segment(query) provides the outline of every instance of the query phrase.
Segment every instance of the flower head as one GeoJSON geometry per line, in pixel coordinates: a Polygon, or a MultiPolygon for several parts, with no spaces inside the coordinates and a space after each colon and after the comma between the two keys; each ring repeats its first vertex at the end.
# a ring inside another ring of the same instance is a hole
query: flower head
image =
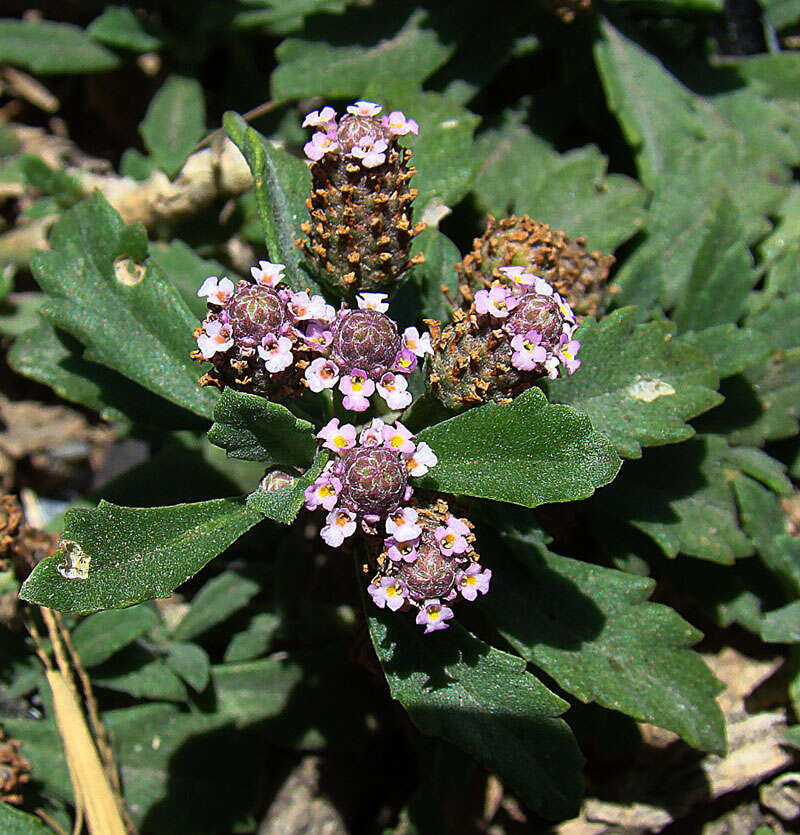
{"type": "Polygon", "coordinates": [[[418,363],[417,357],[408,347],[403,347],[398,352],[395,358],[392,370],[402,372],[400,373],[409,374],[414,371],[418,363]]]}
{"type": "Polygon", "coordinates": [[[327,129],[335,126],[336,112],[331,106],[326,106],[319,110],[310,111],[305,117],[301,127],[323,127],[327,129]]]}
{"type": "Polygon", "coordinates": [[[318,295],[309,296],[308,292],[299,292],[293,294],[288,304],[289,309],[294,317],[297,321],[310,320],[315,320],[328,321],[334,317],[333,308],[327,304],[322,296],[318,295]]]}
{"type": "Polygon", "coordinates": [[[536,331],[531,330],[524,335],[518,334],[512,338],[511,345],[513,352],[511,360],[513,367],[523,371],[531,371],[544,364],[548,357],[546,348],[541,344],[542,340],[541,334],[536,331]]]}
{"type": "Polygon", "coordinates": [[[434,600],[427,603],[421,608],[416,618],[416,623],[425,627],[425,634],[449,628],[446,621],[451,620],[454,615],[453,611],[445,605],[441,604],[438,600],[434,600]]]}
{"type": "Polygon", "coordinates": [[[403,334],[403,345],[416,356],[421,358],[428,354],[432,354],[433,352],[430,333],[426,332],[420,335],[416,327],[408,327],[403,334]]]}
{"type": "Polygon", "coordinates": [[[321,529],[320,534],[321,538],[331,547],[338,547],[343,543],[344,539],[352,535],[356,529],[356,524],[355,515],[351,512],[343,508],[335,508],[326,516],[326,525],[321,529]]]}
{"type": "Polygon", "coordinates": [[[393,426],[384,425],[382,432],[384,445],[388,448],[400,454],[408,454],[413,453],[415,446],[415,436],[402,424],[397,420],[393,426]]]}
{"type": "Polygon", "coordinates": [[[347,107],[347,112],[352,115],[357,116],[373,117],[378,115],[381,111],[382,107],[376,103],[360,100],[347,107]]]}
{"type": "Polygon", "coordinates": [[[406,541],[399,541],[392,537],[387,537],[384,541],[384,545],[388,558],[394,562],[399,562],[404,561],[410,563],[415,562],[418,556],[417,546],[419,545],[418,539],[414,539],[406,541]]]}
{"type": "Polygon", "coordinates": [[[251,267],[250,271],[253,278],[256,283],[262,286],[269,287],[275,287],[284,280],[285,265],[262,260],[260,260],[258,267],[251,267]]]}
{"type": "Polygon", "coordinates": [[[381,419],[375,417],[368,426],[363,429],[359,438],[360,446],[367,447],[375,447],[383,445],[382,431],[385,424],[381,419]]]}
{"type": "Polygon", "coordinates": [[[506,288],[500,285],[496,285],[489,290],[480,290],[475,295],[475,310],[480,314],[488,314],[496,318],[506,318],[518,303],[516,297],[506,288]]]}
{"type": "Polygon", "coordinates": [[[375,604],[380,608],[386,607],[393,611],[397,610],[403,606],[407,595],[407,591],[403,583],[396,579],[391,577],[382,577],[377,584],[374,582],[369,585],[367,590],[375,604]]]}
{"type": "Polygon", "coordinates": [[[267,334],[263,339],[261,344],[258,348],[258,354],[264,361],[265,367],[270,373],[274,374],[284,370],[293,363],[292,344],[291,340],[286,337],[276,337],[271,334],[267,334]]]}
{"type": "Polygon", "coordinates": [[[343,405],[345,409],[358,412],[365,411],[369,406],[369,398],[375,390],[375,384],[362,369],[353,369],[349,374],[341,377],[339,384],[340,391],[344,394],[343,405]]]}
{"type": "Polygon", "coordinates": [[[434,533],[435,538],[442,553],[446,555],[455,554],[462,554],[468,549],[468,543],[466,537],[470,532],[469,528],[463,521],[449,515],[444,526],[437,527],[434,533]]]}
{"type": "Polygon", "coordinates": [[[390,372],[386,372],[377,384],[378,393],[383,397],[390,409],[397,410],[403,409],[409,405],[413,399],[411,393],[407,391],[408,385],[405,377],[390,372]]]}
{"type": "Polygon", "coordinates": [[[423,442],[416,445],[415,450],[406,456],[406,465],[410,476],[416,477],[420,477],[424,475],[433,467],[438,463],[438,458],[427,443],[423,442]]]}
{"type": "Polygon", "coordinates": [[[324,389],[333,388],[339,380],[339,370],[335,363],[330,360],[323,357],[318,357],[311,362],[304,372],[304,378],[310,390],[314,392],[319,392],[324,389]]]}
{"type": "Polygon", "coordinates": [[[324,440],[323,447],[327,448],[337,453],[341,453],[355,446],[356,430],[354,426],[350,424],[346,424],[340,427],[338,418],[333,418],[317,434],[317,438],[324,440]]]}
{"type": "Polygon", "coordinates": [[[397,136],[405,135],[409,133],[416,135],[419,133],[419,126],[415,119],[407,119],[402,111],[397,110],[391,112],[388,116],[384,116],[382,120],[383,125],[393,134],[397,136]]]}
{"type": "Polygon", "coordinates": [[[384,163],[386,158],[385,152],[389,146],[384,139],[375,139],[366,136],[361,138],[357,144],[353,145],[350,152],[351,156],[361,160],[362,165],[366,168],[374,168],[384,163]]]}
{"type": "Polygon", "coordinates": [[[525,268],[521,266],[505,266],[498,269],[514,286],[526,287],[533,284],[536,277],[532,274],[527,272],[525,268]]]}
{"type": "Polygon", "coordinates": [[[318,507],[322,507],[326,510],[331,511],[335,506],[342,487],[341,481],[336,477],[329,474],[323,473],[314,483],[305,489],[304,493],[305,503],[305,507],[310,510],[314,510],[318,507]]]}
{"type": "Polygon", "coordinates": [[[556,355],[566,369],[568,376],[577,371],[581,364],[581,360],[576,357],[577,353],[581,346],[579,341],[570,339],[566,334],[561,337],[560,343],[556,349],[556,355]]]}
{"type": "Polygon", "coordinates": [[[304,152],[308,158],[313,161],[318,161],[328,153],[333,153],[338,151],[338,142],[327,134],[319,131],[313,134],[311,140],[304,145],[304,152]]]}
{"type": "Polygon", "coordinates": [[[477,564],[472,564],[464,571],[459,573],[456,582],[459,590],[464,598],[469,601],[474,601],[479,593],[486,595],[489,590],[489,586],[492,575],[491,569],[481,569],[481,566],[477,564]]]}
{"type": "Polygon", "coordinates": [[[399,508],[387,517],[386,524],[386,531],[390,535],[398,542],[405,542],[416,539],[422,534],[422,528],[417,524],[418,516],[417,511],[410,507],[399,508]]]}
{"type": "Polygon", "coordinates": [[[302,335],[303,340],[310,348],[321,351],[326,349],[332,343],[333,335],[328,325],[321,322],[314,321],[310,321],[305,331],[302,335]]]}
{"type": "Polygon", "coordinates": [[[388,295],[385,293],[363,293],[356,296],[356,301],[359,309],[365,309],[374,310],[380,313],[385,313],[389,306],[387,301],[388,295]]]}
{"type": "Polygon", "coordinates": [[[230,299],[234,292],[234,284],[226,276],[220,280],[213,276],[209,276],[203,283],[197,292],[198,297],[205,297],[209,303],[217,305],[222,307],[230,299]]]}
{"type": "Polygon", "coordinates": [[[221,322],[217,320],[211,320],[204,324],[203,332],[197,338],[197,343],[203,358],[207,360],[211,358],[217,353],[223,353],[230,349],[234,343],[232,329],[230,325],[221,322]]]}

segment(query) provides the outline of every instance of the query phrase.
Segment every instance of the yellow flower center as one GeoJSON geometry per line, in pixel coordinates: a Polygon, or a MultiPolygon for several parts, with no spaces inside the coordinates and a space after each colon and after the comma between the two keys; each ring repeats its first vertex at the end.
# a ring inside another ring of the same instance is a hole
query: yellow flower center
{"type": "Polygon", "coordinates": [[[390,442],[391,446],[395,448],[400,448],[403,444],[403,439],[401,435],[395,434],[392,438],[390,442]]]}
{"type": "Polygon", "coordinates": [[[333,441],[336,446],[340,448],[344,448],[347,447],[348,443],[347,439],[341,434],[334,437],[333,441]]]}
{"type": "Polygon", "coordinates": [[[440,617],[440,610],[438,606],[433,606],[428,609],[428,616],[429,620],[438,620],[440,617]]]}

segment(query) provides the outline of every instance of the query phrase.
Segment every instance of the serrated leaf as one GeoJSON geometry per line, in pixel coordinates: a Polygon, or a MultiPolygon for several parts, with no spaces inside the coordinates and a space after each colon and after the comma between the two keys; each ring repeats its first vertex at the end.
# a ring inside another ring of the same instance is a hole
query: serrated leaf
{"type": "Polygon", "coordinates": [[[328,460],[328,453],[324,450],[319,448],[313,464],[303,475],[296,478],[293,484],[285,487],[270,491],[259,489],[247,497],[247,503],[248,509],[255,510],[267,518],[285,525],[292,524],[304,502],[304,490],[313,483],[321,472],[328,460]]]}
{"type": "Polygon", "coordinates": [[[275,55],[279,63],[271,77],[271,92],[274,99],[300,99],[309,97],[358,98],[369,85],[379,93],[382,88],[417,87],[447,60],[451,53],[451,48],[440,43],[435,33],[419,27],[419,15],[415,13],[395,36],[369,47],[356,45],[336,46],[320,41],[286,39],[276,48],[275,55]]]}
{"type": "Polygon", "coordinates": [[[83,664],[87,667],[93,667],[106,661],[119,651],[146,633],[159,623],[159,617],[150,605],[142,604],[127,609],[98,612],[81,621],[71,634],[73,642],[83,664]]]}
{"type": "Polygon", "coordinates": [[[86,31],[93,39],[107,45],[129,50],[140,53],[159,50],[162,42],[156,37],[148,33],[141,21],[128,6],[107,6],[99,17],[95,18],[86,31]]]}
{"type": "Polygon", "coordinates": [[[476,141],[476,153],[482,161],[473,189],[481,208],[498,217],[526,214],[549,224],[573,237],[585,235],[591,247],[611,251],[633,235],[643,224],[645,193],[636,181],[622,175],[606,173],[607,160],[594,145],[559,154],[525,125],[522,112],[509,114],[500,128],[483,132],[476,141]]]}
{"type": "Polygon", "coordinates": [[[295,242],[301,235],[300,225],[307,216],[305,201],[311,189],[310,172],[303,162],[271,144],[266,138],[252,128],[236,112],[228,111],[223,115],[223,124],[229,137],[242,153],[253,175],[254,191],[263,228],[267,248],[271,259],[287,266],[285,281],[296,290],[304,290],[311,286],[320,289],[301,268],[301,253],[295,242]]]}
{"type": "Polygon", "coordinates": [[[101,609],[125,607],[155,597],[167,597],[180,585],[257,523],[263,517],[238,497],[158,508],[140,508],[122,507],[103,502],[94,510],[77,509],[67,512],[61,549],[51,557],[38,564],[21,589],[21,599],[64,612],[90,613],[101,609]],[[84,555],[90,559],[87,578],[65,579],[57,569],[69,555],[75,560],[84,555]]]}
{"type": "Polygon", "coordinates": [[[544,394],[534,387],[506,405],[489,403],[423,430],[418,437],[430,445],[438,457],[438,464],[418,483],[423,487],[450,493],[504,501],[531,507],[550,502],[572,501],[588,497],[599,487],[611,482],[619,470],[620,462],[609,441],[602,435],[594,431],[587,415],[566,406],[548,404],[544,394]]]}
{"type": "Polygon", "coordinates": [[[581,326],[576,337],[581,343],[581,368],[573,376],[547,383],[547,391],[551,402],[568,404],[587,413],[595,429],[608,436],[622,457],[641,458],[642,447],[659,446],[685,440],[695,433],[687,421],[719,404],[723,399],[715,390],[719,381],[713,366],[701,354],[673,338],[674,328],[664,321],[636,325],[636,309],[626,308],[615,312],[598,322],[588,318],[581,326]]]}
{"type": "Polygon", "coordinates": [[[503,550],[503,565],[494,571],[492,589],[484,603],[504,638],[527,660],[541,668],[564,689],[585,703],[591,701],[678,733],[691,746],[720,753],[725,752],[725,722],[714,698],[723,688],[699,656],[689,648],[703,636],[669,607],[647,601],[656,585],[653,580],[559,556],[543,548],[534,549],[513,537],[503,538],[515,559],[508,560],[509,550],[503,550]]]}
{"type": "Polygon", "coordinates": [[[172,75],[163,84],[151,101],[144,119],[138,128],[145,146],[157,164],[169,177],[173,177],[180,169],[184,161],[205,133],[205,103],[202,86],[196,79],[172,75]]]}
{"type": "Polygon", "coordinates": [[[261,397],[227,388],[223,393],[214,409],[214,423],[208,433],[209,441],[226,450],[228,456],[245,460],[260,461],[270,464],[306,468],[313,462],[317,445],[313,425],[305,420],[298,418],[284,406],[269,401],[261,397]]]}
{"type": "Polygon", "coordinates": [[[726,378],[739,373],[752,362],[753,353],[758,344],[754,331],[729,323],[708,328],[698,332],[689,332],[680,336],[680,342],[691,346],[700,351],[713,362],[713,366],[720,378],[726,378]]]}
{"type": "Polygon", "coordinates": [[[120,62],[118,56],[92,40],[81,28],[68,23],[59,23],[41,20],[23,21],[4,19],[0,21],[0,61],[24,68],[38,75],[68,74],[101,72],[116,68],[120,62]]]}
{"type": "Polygon", "coordinates": [[[184,702],[187,698],[187,691],[182,681],[161,658],[155,658],[150,652],[139,646],[131,646],[117,654],[103,665],[93,670],[92,681],[94,685],[130,695],[135,698],[179,702],[184,702]]]}
{"type": "Polygon", "coordinates": [[[198,592],[192,600],[190,608],[174,629],[172,635],[175,640],[182,641],[192,639],[225,620],[248,603],[260,590],[259,583],[235,571],[226,571],[206,583],[198,592]]]}
{"type": "Polygon", "coordinates": [[[598,524],[608,516],[626,521],[652,538],[668,557],[675,557],[679,553],[725,564],[732,564],[736,559],[752,554],[752,544],[739,527],[735,503],[728,476],[731,466],[726,457],[727,445],[722,437],[698,436],[678,445],[649,450],[642,460],[627,463],[615,483],[597,495],[595,507],[599,509],[598,524]]]}
{"type": "Polygon", "coordinates": [[[382,613],[369,616],[370,635],[393,696],[402,704],[423,734],[440,737],[461,748],[506,784],[537,814],[559,820],[575,816],[579,805],[581,755],[567,725],[558,718],[567,705],[525,670],[524,661],[487,645],[457,624],[438,634],[424,636],[408,616],[382,613]]]}
{"type": "Polygon", "coordinates": [[[270,613],[261,613],[254,616],[246,629],[234,635],[225,651],[224,659],[225,663],[231,663],[249,660],[264,655],[271,645],[274,636],[281,624],[281,620],[277,615],[270,613]]]}
{"type": "Polygon", "coordinates": [[[146,236],[142,226],[125,227],[119,216],[98,192],[65,213],[53,229],[50,242],[51,250],[35,255],[32,267],[38,283],[48,294],[41,313],[58,327],[70,333],[87,348],[86,359],[105,365],[169,401],[204,417],[211,417],[216,395],[197,385],[198,369],[188,356],[195,346],[191,334],[197,323],[176,292],[146,257],[146,236]]]}
{"type": "Polygon", "coordinates": [[[207,686],[210,676],[210,663],[208,655],[202,647],[193,643],[186,643],[172,642],[169,646],[168,653],[165,660],[168,667],[197,692],[202,692],[207,686]]]}

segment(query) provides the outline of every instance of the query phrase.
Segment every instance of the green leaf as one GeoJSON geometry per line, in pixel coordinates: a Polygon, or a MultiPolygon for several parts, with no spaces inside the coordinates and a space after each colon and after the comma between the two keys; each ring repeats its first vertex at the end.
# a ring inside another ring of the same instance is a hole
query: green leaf
{"type": "Polygon", "coordinates": [[[159,50],[162,42],[156,37],[148,33],[139,19],[128,6],[107,6],[101,15],[92,22],[86,31],[95,40],[110,46],[129,50],[140,53],[159,50]]]}
{"type": "Polygon", "coordinates": [[[229,111],[223,115],[223,124],[229,137],[240,150],[252,172],[256,199],[270,258],[287,266],[285,282],[298,291],[317,286],[300,267],[301,253],[295,242],[301,235],[300,225],[307,216],[305,201],[311,189],[310,172],[302,161],[275,147],[264,137],[252,128],[236,113],[229,111]]]}
{"type": "Polygon", "coordinates": [[[593,431],[588,416],[566,406],[550,405],[541,391],[533,387],[506,406],[489,403],[423,430],[418,437],[429,444],[438,457],[438,464],[418,483],[424,488],[509,502],[531,507],[550,502],[574,501],[592,495],[595,489],[612,481],[619,470],[620,462],[609,441],[602,435],[593,431]]]}
{"type": "Polygon", "coordinates": [[[167,597],[179,586],[258,522],[262,516],[238,497],[157,508],[122,507],[103,502],[94,510],[77,509],[67,512],[61,547],[53,556],[38,564],[21,589],[21,599],[64,612],[88,613],[102,609],[124,607],[152,598],[167,597]],[[57,569],[62,563],[73,564],[83,557],[90,559],[86,579],[66,579],[57,569]]]}
{"type": "Polygon", "coordinates": [[[751,554],[753,549],[748,537],[739,529],[735,503],[729,480],[731,465],[726,459],[727,445],[722,437],[698,436],[678,445],[649,450],[642,460],[626,463],[622,473],[615,483],[598,494],[595,505],[598,525],[606,525],[609,517],[626,521],[652,538],[668,557],[674,557],[679,553],[725,564],[732,564],[736,559],[751,554]]]}
{"type": "Polygon", "coordinates": [[[254,616],[245,630],[234,635],[225,651],[224,659],[226,663],[245,661],[264,655],[271,645],[274,637],[281,624],[281,620],[277,615],[270,613],[261,613],[254,616]]]}
{"type": "Polygon", "coordinates": [[[322,13],[331,14],[342,14],[347,6],[347,0],[250,0],[251,9],[237,11],[232,20],[231,24],[234,28],[243,30],[256,29],[262,30],[274,35],[282,36],[302,28],[305,18],[310,15],[322,13]]]}
{"type": "Polygon", "coordinates": [[[58,204],[57,208],[68,208],[84,196],[84,190],[76,179],[63,170],[49,166],[44,160],[32,154],[23,154],[19,160],[26,183],[46,195],[50,195],[56,198],[58,204]]]}
{"type": "Polygon", "coordinates": [[[0,804],[0,829],[7,835],[52,835],[53,830],[44,824],[39,817],[16,809],[4,802],[0,804]]]}
{"type": "Polygon", "coordinates": [[[279,63],[271,77],[272,99],[301,99],[311,97],[325,97],[334,99],[361,97],[368,86],[379,93],[384,89],[415,88],[445,63],[451,53],[451,48],[440,43],[435,33],[419,27],[420,15],[416,12],[395,36],[369,47],[356,45],[334,46],[321,41],[290,39],[283,40],[274,53],[279,63]]]}
{"type": "Polygon", "coordinates": [[[251,599],[259,592],[260,587],[257,582],[234,571],[228,571],[208,581],[196,594],[186,615],[182,618],[173,631],[172,636],[175,640],[182,641],[193,639],[229,617],[235,612],[246,606],[251,599]]]}
{"type": "Polygon", "coordinates": [[[91,40],[83,30],[71,24],[37,20],[24,21],[1,19],[0,24],[0,61],[24,68],[37,75],[68,74],[101,72],[113,69],[119,65],[119,58],[112,52],[91,40]]]}
{"type": "Polygon", "coordinates": [[[786,474],[786,466],[759,449],[751,447],[736,446],[728,449],[724,457],[743,473],[762,483],[775,493],[782,496],[790,496],[792,491],[792,484],[786,474]]]}
{"type": "Polygon", "coordinates": [[[102,666],[93,670],[92,681],[95,685],[126,694],[138,699],[145,699],[183,702],[187,700],[187,691],[182,681],[161,658],[154,658],[152,654],[141,647],[131,646],[116,655],[102,666]]]}
{"type": "Polygon", "coordinates": [[[285,407],[258,396],[229,389],[224,390],[214,410],[214,423],[208,433],[208,440],[224,449],[230,457],[279,465],[306,468],[313,462],[317,445],[313,425],[305,420],[298,418],[285,407]]]}
{"type": "Polygon", "coordinates": [[[766,613],[763,620],[761,635],[763,641],[770,643],[800,643],[800,601],[795,601],[779,609],[766,613]]]}
{"type": "Polygon", "coordinates": [[[587,413],[596,429],[608,436],[622,457],[641,458],[642,446],[660,446],[685,440],[694,434],[694,429],[685,422],[717,405],[724,399],[715,390],[719,382],[713,366],[702,354],[673,338],[675,329],[664,321],[635,325],[636,310],[630,307],[614,312],[598,323],[588,318],[579,329],[581,368],[575,375],[546,384],[550,401],[568,404],[587,413]]]}
{"type": "Polygon", "coordinates": [[[461,261],[461,254],[453,242],[445,235],[433,228],[428,228],[414,239],[413,248],[414,255],[421,252],[425,257],[425,262],[415,267],[412,274],[412,279],[419,289],[420,299],[420,317],[436,319],[441,322],[449,322],[452,311],[442,290],[445,286],[454,300],[457,298],[458,284],[455,264],[461,261]]]}
{"type": "Polygon", "coordinates": [[[92,615],[80,622],[70,635],[83,664],[87,667],[92,667],[105,662],[120,650],[148,632],[161,621],[151,605],[141,604],[130,608],[100,612],[92,615]]]}
{"type": "Polygon", "coordinates": [[[205,104],[202,86],[196,79],[172,75],[165,82],[151,101],[144,119],[139,128],[145,146],[159,167],[171,178],[178,173],[184,161],[205,133],[205,104]]]}
{"type": "Polygon", "coordinates": [[[559,820],[575,816],[579,807],[581,755],[567,725],[557,718],[568,706],[525,670],[525,661],[488,646],[458,624],[436,635],[423,635],[408,616],[382,613],[369,617],[370,635],[393,696],[402,704],[423,734],[440,737],[460,747],[506,784],[537,814],[559,820]]]}
{"type": "Polygon", "coordinates": [[[473,188],[481,208],[497,217],[527,214],[573,236],[586,236],[591,247],[611,251],[633,235],[644,222],[644,192],[637,182],[623,175],[606,173],[607,159],[592,145],[560,154],[523,124],[524,112],[507,113],[500,128],[483,131],[476,142],[476,152],[482,162],[473,188]]]}
{"type": "Polygon", "coordinates": [[[501,633],[523,657],[546,672],[564,689],[585,703],[595,701],[605,707],[676,732],[693,747],[725,754],[725,722],[714,697],[723,689],[698,654],[689,649],[703,636],[670,608],[647,601],[656,585],[652,580],[556,555],[544,548],[534,548],[510,536],[502,541],[511,547],[502,553],[503,565],[494,571],[492,590],[484,602],[501,633]]]}
{"type": "Polygon", "coordinates": [[[754,347],[758,344],[753,331],[730,323],[708,328],[698,332],[691,332],[681,335],[680,342],[693,347],[705,354],[712,362],[714,368],[722,379],[739,373],[752,362],[754,347]]]}
{"type": "Polygon", "coordinates": [[[51,250],[35,255],[32,267],[38,283],[49,294],[41,313],[58,327],[70,333],[87,348],[86,359],[106,365],[168,400],[203,417],[211,417],[216,395],[197,385],[198,369],[189,356],[195,346],[191,334],[197,323],[176,292],[150,261],[146,261],[146,236],[142,226],[125,227],[119,216],[98,192],[65,213],[53,229],[50,242],[51,250]]]}
{"type": "Polygon", "coordinates": [[[169,650],[165,660],[168,667],[197,692],[202,692],[207,686],[210,676],[210,662],[207,654],[199,645],[192,643],[180,643],[174,642],[169,644],[169,650]]]}
{"type": "Polygon", "coordinates": [[[257,511],[272,520],[288,526],[293,522],[304,503],[304,490],[313,483],[321,472],[328,460],[328,455],[325,450],[319,449],[313,464],[302,476],[297,477],[291,485],[271,491],[266,491],[261,488],[248,496],[247,501],[248,508],[257,511]]]}

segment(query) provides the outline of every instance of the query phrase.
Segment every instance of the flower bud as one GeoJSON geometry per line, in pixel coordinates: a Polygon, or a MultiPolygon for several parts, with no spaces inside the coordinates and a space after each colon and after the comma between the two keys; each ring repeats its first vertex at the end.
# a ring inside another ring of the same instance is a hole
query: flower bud
{"type": "Polygon", "coordinates": [[[421,255],[410,258],[410,242],[424,228],[424,224],[412,225],[412,204],[418,192],[408,185],[416,169],[409,166],[413,151],[399,145],[398,136],[418,132],[418,124],[399,111],[380,117],[381,106],[369,102],[356,102],[338,121],[335,111],[329,107],[308,114],[303,124],[316,130],[304,149],[311,162],[312,192],[306,203],[311,218],[301,226],[307,237],[297,243],[315,266],[320,278],[342,295],[351,296],[358,292],[381,289],[394,290],[409,267],[424,260],[421,255]]]}

